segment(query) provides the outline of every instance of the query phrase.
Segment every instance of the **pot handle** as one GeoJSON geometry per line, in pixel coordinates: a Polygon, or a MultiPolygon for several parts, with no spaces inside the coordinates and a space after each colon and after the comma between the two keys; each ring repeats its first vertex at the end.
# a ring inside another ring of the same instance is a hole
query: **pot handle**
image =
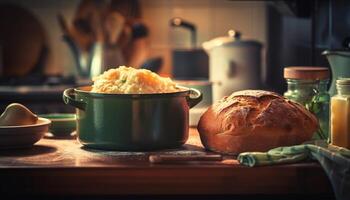
{"type": "Polygon", "coordinates": [[[203,97],[201,92],[199,90],[192,88],[190,88],[189,92],[189,96],[187,97],[187,101],[190,108],[194,107],[196,105],[201,101],[203,97]]]}
{"type": "Polygon", "coordinates": [[[85,102],[81,101],[75,100],[74,96],[76,95],[74,88],[68,88],[70,89],[66,89],[63,94],[63,99],[64,103],[72,106],[82,110],[85,110],[86,104],[85,102]]]}

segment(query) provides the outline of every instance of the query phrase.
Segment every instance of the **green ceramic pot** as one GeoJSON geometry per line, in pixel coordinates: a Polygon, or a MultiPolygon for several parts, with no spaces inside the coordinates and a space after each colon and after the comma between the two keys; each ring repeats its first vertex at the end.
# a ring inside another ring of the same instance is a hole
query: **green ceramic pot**
{"type": "Polygon", "coordinates": [[[76,89],[72,88],[65,90],[63,96],[64,102],[77,108],[77,133],[79,141],[84,145],[91,148],[126,151],[142,151],[175,148],[184,144],[188,137],[189,108],[193,107],[201,101],[202,95],[198,90],[186,88],[182,91],[173,93],[151,94],[108,94],[94,93],[90,92],[91,87],[81,87],[76,89]]]}

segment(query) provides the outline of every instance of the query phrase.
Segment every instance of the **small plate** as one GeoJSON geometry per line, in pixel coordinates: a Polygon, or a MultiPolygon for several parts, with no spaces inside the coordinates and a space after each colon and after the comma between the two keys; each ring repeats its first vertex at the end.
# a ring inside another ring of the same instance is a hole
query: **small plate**
{"type": "Polygon", "coordinates": [[[51,124],[49,129],[53,136],[60,137],[64,137],[71,136],[72,132],[74,132],[76,128],[76,116],[75,114],[63,113],[53,113],[49,114],[43,114],[39,116],[51,120],[51,124]]]}
{"type": "Polygon", "coordinates": [[[49,119],[41,118],[39,118],[36,124],[31,125],[17,126],[0,126],[0,149],[20,148],[29,147],[31,146],[40,140],[48,130],[51,122],[49,119]]]}

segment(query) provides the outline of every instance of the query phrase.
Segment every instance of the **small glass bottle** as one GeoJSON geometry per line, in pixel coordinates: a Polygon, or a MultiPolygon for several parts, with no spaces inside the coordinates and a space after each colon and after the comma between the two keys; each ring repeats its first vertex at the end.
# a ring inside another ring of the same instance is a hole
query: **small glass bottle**
{"type": "Polygon", "coordinates": [[[349,78],[345,79],[340,79],[336,80],[336,86],[337,94],[331,98],[331,104],[331,144],[350,149],[350,79],[349,78]]]}
{"type": "Polygon", "coordinates": [[[329,107],[330,97],[327,90],[327,86],[329,81],[329,72],[328,68],[322,67],[285,67],[284,70],[284,78],[286,79],[288,86],[288,90],[284,94],[285,97],[289,99],[297,102],[303,105],[317,117],[320,125],[320,129],[314,134],[313,139],[321,139],[328,140],[329,124],[329,107]]]}

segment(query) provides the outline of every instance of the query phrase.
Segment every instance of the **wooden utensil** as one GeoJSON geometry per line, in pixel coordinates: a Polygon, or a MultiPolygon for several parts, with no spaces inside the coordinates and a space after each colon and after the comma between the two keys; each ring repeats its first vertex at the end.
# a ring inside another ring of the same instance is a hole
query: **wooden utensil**
{"type": "Polygon", "coordinates": [[[149,160],[151,163],[160,164],[183,162],[194,161],[220,161],[223,159],[221,155],[187,155],[183,156],[175,155],[151,155],[150,157],[149,155],[149,160]]]}
{"type": "Polygon", "coordinates": [[[100,1],[82,0],[79,5],[76,11],[73,21],[73,25],[70,29],[70,34],[74,41],[78,44],[79,48],[86,52],[90,50],[96,42],[103,42],[104,38],[103,37],[102,25],[101,23],[106,7],[105,1],[100,1]]]}
{"type": "Polygon", "coordinates": [[[106,42],[110,45],[116,45],[121,34],[123,30],[125,22],[125,18],[119,13],[115,11],[111,11],[113,12],[108,13],[105,20],[104,25],[106,42]]]}

